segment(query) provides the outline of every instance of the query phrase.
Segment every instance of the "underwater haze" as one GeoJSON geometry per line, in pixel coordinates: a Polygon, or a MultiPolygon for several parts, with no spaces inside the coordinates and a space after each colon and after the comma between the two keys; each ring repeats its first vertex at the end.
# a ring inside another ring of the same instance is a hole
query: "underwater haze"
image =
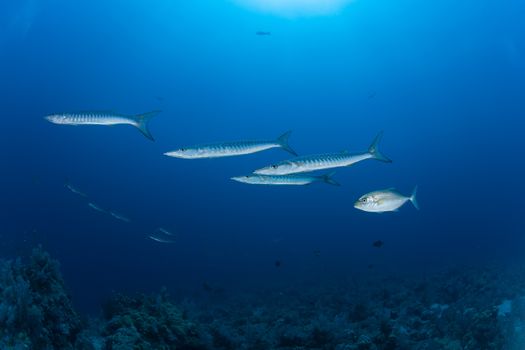
{"type": "MultiPolygon", "coordinates": [[[[76,312],[83,317],[102,318],[102,306],[115,295],[155,295],[165,286],[174,307],[199,328],[198,345],[184,345],[157,337],[118,340],[107,330],[87,340],[96,349],[522,349],[521,321],[525,322],[525,186],[525,137],[525,3],[521,1],[384,0],[322,1],[262,1],[194,0],[118,1],[9,0],[0,3],[1,210],[0,231],[0,259],[27,259],[39,245],[57,260],[76,312]],[[366,151],[378,133],[384,132],[379,148],[393,163],[369,159],[350,166],[316,172],[314,176],[331,173],[339,186],[318,182],[303,186],[275,186],[240,183],[231,179],[295,157],[284,149],[274,148],[252,154],[212,159],[178,159],[163,153],[195,145],[246,140],[275,140],[290,129],[289,146],[300,155],[366,151]],[[51,114],[84,112],[134,115],[161,110],[148,124],[154,143],[132,126],[56,125],[43,118],[51,114]],[[419,210],[408,202],[397,211],[378,214],[355,209],[355,202],[366,193],[392,188],[409,197],[416,185],[419,210]],[[391,299],[375,301],[387,289],[391,299]],[[425,295],[416,293],[423,282],[425,295]],[[489,336],[486,329],[499,329],[489,336]]],[[[28,334],[31,349],[68,349],[57,341],[39,344],[28,334]]],[[[0,330],[2,348],[16,348],[0,330]]],[[[0,277],[0,296],[7,282],[0,277]]]]}

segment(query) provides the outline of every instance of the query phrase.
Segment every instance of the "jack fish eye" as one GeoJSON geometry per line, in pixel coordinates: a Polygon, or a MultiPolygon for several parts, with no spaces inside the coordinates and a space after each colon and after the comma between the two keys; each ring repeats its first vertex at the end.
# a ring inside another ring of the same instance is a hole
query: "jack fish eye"
{"type": "Polygon", "coordinates": [[[277,165],[272,165],[271,167],[274,169],[278,168],[277,167],[277,165]]]}
{"type": "Polygon", "coordinates": [[[185,152],[187,150],[185,148],[181,148],[180,150],[181,152],[185,152]]]}

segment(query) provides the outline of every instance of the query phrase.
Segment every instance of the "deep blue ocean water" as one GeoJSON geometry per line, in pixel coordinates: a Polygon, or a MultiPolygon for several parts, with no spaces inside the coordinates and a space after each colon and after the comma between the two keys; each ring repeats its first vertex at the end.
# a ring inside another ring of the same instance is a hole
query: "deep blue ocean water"
{"type": "Polygon", "coordinates": [[[0,3],[1,210],[0,245],[3,258],[26,254],[39,243],[59,260],[75,304],[86,313],[97,313],[101,301],[113,292],[157,291],[164,285],[174,294],[187,295],[206,282],[233,291],[246,288],[280,287],[306,282],[320,285],[361,275],[420,273],[457,265],[477,265],[492,262],[506,264],[522,260],[525,247],[524,226],[525,26],[525,4],[521,1],[472,1],[358,0],[331,14],[280,15],[221,0],[175,1],[123,1],[7,0],[0,3]],[[233,182],[229,178],[290,157],[280,149],[247,156],[206,160],[183,160],[162,156],[167,151],[192,144],[243,139],[275,138],[287,130],[293,130],[290,143],[300,155],[347,150],[364,152],[378,131],[385,131],[381,150],[394,161],[391,165],[369,160],[348,168],[338,169],[335,177],[342,187],[319,184],[296,188],[253,186],[233,182]],[[70,127],[50,124],[42,117],[56,111],[111,110],[133,114],[159,109],[163,112],[150,123],[156,142],[150,142],[132,127],[70,127]],[[417,184],[420,212],[408,204],[398,212],[378,215],[354,210],[353,202],[367,191],[393,187],[408,195],[417,184]],[[87,208],[87,201],[64,188],[66,178],[94,202],[130,217],[132,223],[125,223],[87,208]],[[176,244],[161,244],[146,238],[159,226],[176,233],[176,244]],[[378,238],[386,243],[380,250],[371,246],[378,238]],[[256,36],[257,31],[271,31],[270,36],[256,36]]]}

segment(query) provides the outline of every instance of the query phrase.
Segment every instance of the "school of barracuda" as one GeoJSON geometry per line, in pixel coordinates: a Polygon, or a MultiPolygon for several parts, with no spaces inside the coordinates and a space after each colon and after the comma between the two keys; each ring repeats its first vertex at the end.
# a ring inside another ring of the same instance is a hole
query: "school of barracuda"
{"type": "MultiPolygon", "coordinates": [[[[169,157],[188,159],[202,159],[231,157],[251,154],[275,148],[279,148],[293,155],[294,158],[281,161],[255,170],[250,174],[231,177],[231,180],[250,185],[285,186],[303,186],[318,182],[338,186],[338,182],[333,179],[334,172],[322,174],[312,174],[318,171],[350,166],[368,159],[372,159],[387,163],[393,162],[378,149],[384,132],[379,132],[366,151],[351,153],[347,151],[299,156],[290,146],[288,142],[291,130],[274,139],[228,141],[187,146],[163,153],[169,157]]],[[[119,125],[130,125],[136,127],[144,136],[154,142],[154,138],[149,130],[149,121],[161,112],[157,111],[134,115],[127,115],[114,112],[107,112],[87,111],[89,112],[57,113],[48,115],[44,118],[53,124],[66,125],[100,125],[104,126],[119,125]]],[[[412,202],[415,208],[419,209],[416,198],[417,185],[410,196],[403,196],[393,188],[370,192],[360,197],[354,204],[354,208],[367,212],[380,213],[397,211],[407,202],[412,202]]],[[[159,243],[174,243],[174,234],[161,227],[147,237],[159,243]]],[[[92,202],[87,202],[88,207],[96,211],[110,216],[125,223],[132,222],[129,218],[114,211],[105,209],[92,202]]],[[[67,182],[64,186],[74,194],[87,198],[86,194],[67,182]]]]}

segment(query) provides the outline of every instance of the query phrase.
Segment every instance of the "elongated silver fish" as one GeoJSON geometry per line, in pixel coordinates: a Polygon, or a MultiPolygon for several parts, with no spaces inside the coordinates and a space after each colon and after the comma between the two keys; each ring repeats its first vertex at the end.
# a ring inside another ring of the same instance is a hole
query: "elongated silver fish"
{"type": "Polygon", "coordinates": [[[333,173],[323,175],[319,176],[296,174],[298,175],[265,175],[253,174],[244,176],[232,177],[231,179],[238,182],[250,184],[261,185],[308,185],[315,182],[322,182],[337,186],[341,185],[331,178],[335,174],[333,173]]]}
{"type": "Polygon", "coordinates": [[[148,237],[148,238],[160,243],[175,243],[175,241],[171,240],[164,239],[153,235],[149,236],[148,237]]]}
{"type": "Polygon", "coordinates": [[[153,141],[153,137],[149,130],[148,125],[149,121],[161,111],[154,111],[137,115],[127,115],[111,112],[99,112],[93,111],[91,112],[65,113],[53,114],[46,116],[45,119],[52,123],[63,125],[100,125],[107,126],[123,124],[127,125],[131,125],[137,128],[144,136],[153,141]]]}
{"type": "Polygon", "coordinates": [[[417,191],[417,185],[410,196],[404,196],[392,188],[390,189],[371,192],[362,196],[355,202],[354,207],[362,211],[379,213],[396,211],[408,201],[411,201],[415,208],[419,210],[419,207],[416,199],[417,191]]]}
{"type": "Polygon", "coordinates": [[[167,156],[188,159],[213,158],[235,156],[250,154],[274,148],[281,148],[296,156],[298,154],[289,146],[288,141],[291,131],[288,131],[276,140],[264,140],[238,141],[218,143],[213,143],[180,148],[180,149],[164,153],[167,156]]]}
{"type": "Polygon", "coordinates": [[[87,197],[87,195],[71,185],[69,182],[66,182],[64,185],[65,187],[73,193],[80,196],[85,197],[87,197]]]}
{"type": "Polygon", "coordinates": [[[116,213],[112,211],[111,210],[110,215],[117,219],[128,223],[132,221],[128,218],[120,214],[116,213]]]}
{"type": "Polygon", "coordinates": [[[391,162],[391,160],[385,156],[379,151],[378,146],[382,136],[382,131],[376,137],[366,152],[356,153],[343,152],[304,156],[280,162],[254,171],[255,174],[268,175],[284,175],[328,169],[349,166],[361,161],[368,159],[376,159],[385,162],[391,162]]]}
{"type": "Polygon", "coordinates": [[[97,205],[91,202],[90,203],[89,201],[88,206],[91,208],[99,212],[105,213],[107,214],[108,212],[97,205]]]}
{"type": "Polygon", "coordinates": [[[161,227],[160,228],[159,226],[158,231],[166,235],[170,236],[174,236],[175,235],[171,232],[161,227]]]}

